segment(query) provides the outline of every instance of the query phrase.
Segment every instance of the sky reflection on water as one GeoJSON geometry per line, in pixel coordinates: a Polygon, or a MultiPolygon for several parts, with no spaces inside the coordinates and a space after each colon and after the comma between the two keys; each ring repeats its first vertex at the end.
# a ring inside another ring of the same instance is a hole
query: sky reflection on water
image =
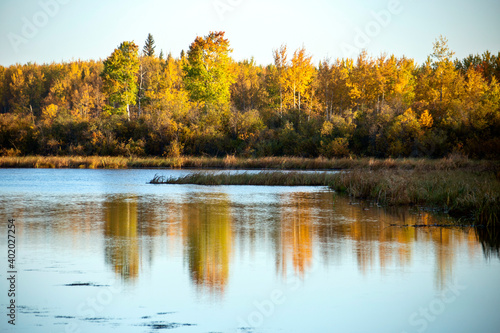
{"type": "MultiPolygon", "coordinates": [[[[5,227],[7,218],[16,217],[18,230],[20,309],[17,330],[42,332],[87,331],[147,332],[160,329],[172,329],[177,332],[234,332],[247,330],[252,332],[379,331],[417,332],[425,326],[426,332],[461,331],[468,328],[484,332],[496,332],[500,322],[494,314],[500,302],[499,277],[498,234],[470,228],[410,227],[414,225],[444,224],[450,221],[423,211],[387,210],[361,203],[354,203],[324,188],[306,187],[214,187],[175,185],[152,186],[146,183],[158,170],[21,170],[0,170],[0,226],[5,227]],[[450,294],[455,285],[467,287],[431,321],[419,313],[420,309],[437,303],[441,294],[450,294]],[[89,298],[95,300],[97,307],[89,304],[89,298]]],[[[176,175],[190,171],[164,171],[176,175]]],[[[8,300],[4,295],[0,300],[2,308],[8,300]]],[[[6,239],[0,239],[0,247],[6,248],[6,239]]],[[[1,290],[7,290],[2,278],[1,290]]],[[[9,328],[3,320],[0,327],[9,328]]]]}

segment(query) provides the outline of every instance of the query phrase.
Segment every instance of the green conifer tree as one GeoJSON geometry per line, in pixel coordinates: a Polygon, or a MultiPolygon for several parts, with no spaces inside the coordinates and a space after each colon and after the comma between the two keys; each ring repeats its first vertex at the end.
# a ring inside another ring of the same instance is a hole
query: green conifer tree
{"type": "Polygon", "coordinates": [[[146,40],[145,44],[143,48],[143,52],[144,56],[154,56],[155,54],[155,49],[156,47],[154,39],[151,33],[149,33],[146,40]]]}

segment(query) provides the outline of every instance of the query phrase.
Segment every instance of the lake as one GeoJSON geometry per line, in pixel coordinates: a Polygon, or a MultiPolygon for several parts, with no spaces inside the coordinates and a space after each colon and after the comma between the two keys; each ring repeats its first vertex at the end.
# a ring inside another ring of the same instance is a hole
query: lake
{"type": "Polygon", "coordinates": [[[158,185],[146,184],[156,174],[177,177],[197,170],[136,170],[0,169],[0,274],[1,332],[11,332],[359,332],[500,332],[500,267],[498,233],[483,229],[431,226],[451,223],[450,218],[415,209],[384,209],[367,203],[353,202],[323,187],[285,187],[158,185]],[[7,224],[13,217],[16,228],[16,326],[9,325],[5,310],[9,304],[8,292],[7,224]]]}

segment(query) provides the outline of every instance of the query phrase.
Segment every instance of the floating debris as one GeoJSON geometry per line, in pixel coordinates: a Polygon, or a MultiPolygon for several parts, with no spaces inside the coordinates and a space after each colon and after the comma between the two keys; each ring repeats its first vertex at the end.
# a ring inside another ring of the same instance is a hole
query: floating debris
{"type": "Polygon", "coordinates": [[[75,283],[64,284],[63,286],[79,287],[82,286],[101,287],[111,287],[108,285],[101,285],[89,282],[73,282],[75,283]]]}
{"type": "Polygon", "coordinates": [[[173,323],[158,321],[153,321],[153,322],[140,325],[140,326],[144,326],[149,327],[154,330],[171,329],[180,328],[178,327],[196,326],[196,324],[182,323],[173,323]]]}

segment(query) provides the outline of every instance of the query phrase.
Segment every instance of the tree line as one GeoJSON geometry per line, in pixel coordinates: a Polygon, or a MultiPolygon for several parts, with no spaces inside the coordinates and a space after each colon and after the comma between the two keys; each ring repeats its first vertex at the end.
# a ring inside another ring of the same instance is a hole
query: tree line
{"type": "Polygon", "coordinates": [[[196,38],[186,52],[175,58],[171,55],[157,54],[153,36],[149,34],[142,50],[133,42],[123,41],[105,61],[76,61],[61,63],[0,66],[0,155],[104,155],[155,156],[204,155],[337,157],[354,156],[397,157],[441,157],[455,152],[475,158],[497,158],[500,153],[500,52],[496,55],[487,52],[457,60],[444,37],[438,37],[433,46],[433,52],[421,66],[410,58],[384,54],[373,58],[364,51],[355,59],[326,59],[315,65],[304,47],[291,52],[285,44],[273,51],[274,63],[266,66],[259,65],[252,59],[236,62],[231,57],[230,43],[222,32],[212,32],[205,36],[196,38]]]}

